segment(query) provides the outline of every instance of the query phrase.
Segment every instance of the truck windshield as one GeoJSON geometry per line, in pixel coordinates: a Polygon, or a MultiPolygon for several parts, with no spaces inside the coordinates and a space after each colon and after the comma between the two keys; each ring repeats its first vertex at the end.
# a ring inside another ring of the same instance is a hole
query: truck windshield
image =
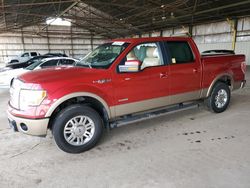
{"type": "Polygon", "coordinates": [[[88,54],[75,65],[77,66],[81,66],[93,68],[99,68],[106,69],[110,67],[115,60],[128,45],[128,43],[122,42],[114,42],[110,43],[106,43],[98,47],[94,50],[88,54]]]}

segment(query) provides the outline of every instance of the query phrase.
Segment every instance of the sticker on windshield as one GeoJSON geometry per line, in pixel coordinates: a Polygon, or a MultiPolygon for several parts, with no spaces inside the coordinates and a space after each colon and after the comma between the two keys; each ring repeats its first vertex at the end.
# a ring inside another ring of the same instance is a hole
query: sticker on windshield
{"type": "Polygon", "coordinates": [[[116,41],[118,42],[113,42],[112,45],[119,45],[120,46],[124,44],[126,42],[120,42],[116,41]]]}

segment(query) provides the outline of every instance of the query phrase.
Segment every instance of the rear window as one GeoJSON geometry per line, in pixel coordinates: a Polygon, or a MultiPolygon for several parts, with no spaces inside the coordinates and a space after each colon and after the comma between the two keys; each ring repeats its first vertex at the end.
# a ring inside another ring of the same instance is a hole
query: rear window
{"type": "Polygon", "coordinates": [[[35,52],[31,52],[31,56],[37,56],[37,53],[35,52]]]}
{"type": "Polygon", "coordinates": [[[166,42],[169,50],[170,52],[170,56],[172,61],[172,65],[173,64],[191,63],[194,62],[194,56],[192,51],[188,43],[189,42],[183,41],[168,41],[170,42],[166,42]]]}

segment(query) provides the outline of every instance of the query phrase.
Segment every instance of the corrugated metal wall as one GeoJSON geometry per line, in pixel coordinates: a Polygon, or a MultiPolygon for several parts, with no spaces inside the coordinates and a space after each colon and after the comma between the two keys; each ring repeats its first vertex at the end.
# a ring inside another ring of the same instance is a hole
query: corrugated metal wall
{"type": "MultiPolygon", "coordinates": [[[[67,27],[49,26],[42,36],[26,34],[25,31],[17,33],[8,33],[0,34],[0,63],[4,62],[25,51],[36,50],[42,54],[50,52],[58,52],[65,53],[70,56],[77,58],[83,57],[86,54],[93,48],[94,48],[105,41],[102,37],[92,36],[88,31],[74,27],[67,27]]],[[[210,49],[232,49],[232,28],[228,21],[221,22],[201,25],[193,26],[192,29],[192,34],[201,52],[210,49]]],[[[244,18],[238,20],[237,32],[236,53],[246,54],[247,60],[247,64],[250,65],[250,17],[244,18]]],[[[178,34],[184,31],[190,31],[190,28],[176,28],[148,33],[143,34],[141,37],[158,36],[169,36],[173,34],[178,34]]],[[[26,28],[26,30],[36,30],[33,28],[26,28]]],[[[133,37],[139,37],[138,35],[133,37]]]]}
{"type": "MultiPolygon", "coordinates": [[[[168,29],[168,30],[157,31],[150,33],[145,33],[140,37],[158,36],[169,36],[182,33],[184,32],[188,32],[192,31],[192,35],[200,51],[202,52],[206,50],[219,49],[225,49],[232,50],[232,38],[233,40],[231,24],[227,21],[223,21],[225,22],[220,22],[193,26],[191,30],[189,27],[177,28],[168,29]]],[[[246,61],[249,66],[250,64],[250,17],[238,19],[237,30],[236,46],[235,50],[237,54],[246,54],[246,61]]],[[[140,36],[136,35],[132,37],[138,37],[140,36]]]]}
{"type": "MultiPolygon", "coordinates": [[[[226,49],[231,50],[233,49],[232,44],[232,38],[233,40],[230,24],[227,22],[220,22],[216,23],[203,25],[193,27],[193,32],[194,39],[196,42],[201,52],[206,50],[213,49],[226,49]]],[[[238,21],[236,43],[235,53],[240,54],[245,54],[246,56],[246,61],[249,66],[250,64],[250,18],[243,18],[239,20],[238,21]]]]}
{"type": "Polygon", "coordinates": [[[87,54],[92,49],[101,44],[106,40],[101,37],[97,36],[91,36],[91,33],[85,30],[79,28],[73,27],[49,26],[46,30],[39,35],[35,34],[29,34],[37,29],[31,27],[23,29],[16,33],[4,33],[0,34],[0,63],[5,63],[9,60],[22,53],[25,51],[37,51],[42,54],[48,53],[49,52],[53,53],[58,53],[58,52],[67,54],[69,56],[76,58],[80,58],[87,54]]]}

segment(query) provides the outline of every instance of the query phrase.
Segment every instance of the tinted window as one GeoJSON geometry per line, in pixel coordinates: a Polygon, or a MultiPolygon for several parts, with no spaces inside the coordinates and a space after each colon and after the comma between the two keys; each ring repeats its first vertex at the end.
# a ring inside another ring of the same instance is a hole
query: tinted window
{"type": "Polygon", "coordinates": [[[37,62],[40,62],[42,58],[37,58],[39,59],[32,59],[28,61],[27,62],[28,65],[30,65],[37,62]]]}
{"type": "Polygon", "coordinates": [[[50,60],[46,62],[41,65],[41,68],[44,68],[53,66],[57,66],[58,60],[50,60]]]}
{"type": "Polygon", "coordinates": [[[175,42],[169,41],[171,42],[167,42],[168,48],[170,52],[170,56],[172,61],[172,64],[190,63],[194,61],[194,57],[191,49],[188,43],[187,42],[177,41],[173,41],[175,42]]]}
{"type": "Polygon", "coordinates": [[[60,61],[60,65],[72,65],[76,62],[74,60],[66,59],[61,59],[60,61]]]}
{"type": "Polygon", "coordinates": [[[31,52],[31,56],[37,56],[37,53],[35,52],[31,52]]]}

